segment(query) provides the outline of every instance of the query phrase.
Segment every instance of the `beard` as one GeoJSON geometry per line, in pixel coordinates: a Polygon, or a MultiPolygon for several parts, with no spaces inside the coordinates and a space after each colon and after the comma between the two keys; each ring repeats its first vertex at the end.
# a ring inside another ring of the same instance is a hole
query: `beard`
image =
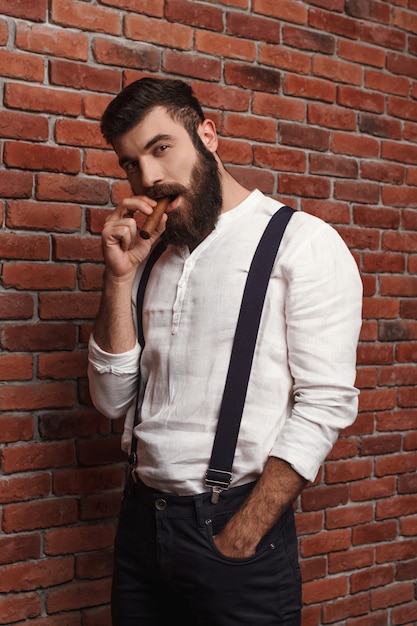
{"type": "Polygon", "coordinates": [[[197,152],[198,158],[192,170],[190,183],[188,187],[176,184],[161,184],[154,187],[148,192],[149,197],[156,198],[164,196],[174,197],[181,194],[181,206],[169,213],[164,234],[165,240],[169,243],[181,247],[186,246],[194,248],[214,229],[222,206],[222,191],[220,175],[217,162],[213,154],[207,150],[202,143],[197,152]]]}

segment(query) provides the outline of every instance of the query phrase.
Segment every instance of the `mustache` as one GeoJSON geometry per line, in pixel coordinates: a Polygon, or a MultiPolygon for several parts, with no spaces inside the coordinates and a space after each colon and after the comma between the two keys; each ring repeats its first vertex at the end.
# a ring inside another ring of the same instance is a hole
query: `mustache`
{"type": "Polygon", "coordinates": [[[185,186],[178,184],[162,183],[160,184],[148,189],[145,193],[152,199],[157,200],[163,197],[169,197],[172,199],[180,195],[187,195],[188,190],[185,186]]]}

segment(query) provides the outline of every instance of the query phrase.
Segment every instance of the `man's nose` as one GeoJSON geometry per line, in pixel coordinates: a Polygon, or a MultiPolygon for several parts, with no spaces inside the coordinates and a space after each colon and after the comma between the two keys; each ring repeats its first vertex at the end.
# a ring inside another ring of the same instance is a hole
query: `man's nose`
{"type": "Polygon", "coordinates": [[[144,188],[151,188],[157,184],[163,182],[163,174],[160,167],[157,162],[146,161],[141,163],[141,181],[144,188]]]}

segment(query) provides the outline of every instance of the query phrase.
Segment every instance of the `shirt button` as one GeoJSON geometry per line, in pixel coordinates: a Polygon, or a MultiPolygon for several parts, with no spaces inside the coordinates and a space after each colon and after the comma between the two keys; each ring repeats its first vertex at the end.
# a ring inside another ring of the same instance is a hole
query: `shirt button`
{"type": "Polygon", "coordinates": [[[160,511],[161,511],[165,510],[167,506],[167,502],[163,499],[157,499],[155,502],[155,508],[160,511]]]}

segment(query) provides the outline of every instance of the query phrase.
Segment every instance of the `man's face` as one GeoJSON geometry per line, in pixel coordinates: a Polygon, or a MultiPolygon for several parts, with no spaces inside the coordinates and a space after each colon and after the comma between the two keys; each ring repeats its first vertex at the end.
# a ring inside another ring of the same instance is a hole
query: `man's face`
{"type": "Polygon", "coordinates": [[[196,148],[189,134],[183,125],[173,120],[163,107],[157,107],[149,112],[144,119],[131,130],[116,138],[114,145],[120,164],[126,172],[135,195],[146,195],[155,199],[166,195],[172,199],[168,209],[168,218],[165,236],[169,242],[181,246],[186,245],[193,247],[213,230],[222,206],[221,182],[216,158],[205,146],[198,136],[196,148]]]}

